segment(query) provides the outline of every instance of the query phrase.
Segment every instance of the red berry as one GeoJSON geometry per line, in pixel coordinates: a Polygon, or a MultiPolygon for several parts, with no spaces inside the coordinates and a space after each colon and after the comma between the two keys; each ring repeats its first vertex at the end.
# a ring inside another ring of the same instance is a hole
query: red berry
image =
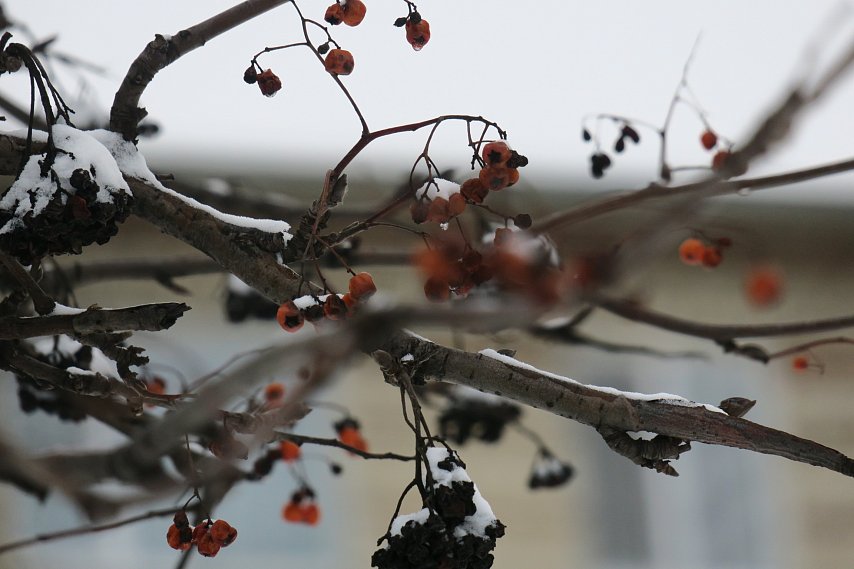
{"type": "Polygon", "coordinates": [[[702,133],[700,140],[703,147],[707,150],[712,150],[717,144],[718,138],[715,132],[711,130],[707,130],[702,133]]]}
{"type": "Polygon", "coordinates": [[[454,217],[459,215],[463,213],[466,207],[466,200],[464,196],[460,193],[454,193],[449,197],[448,204],[448,210],[451,216],[454,217]]]}
{"type": "Polygon", "coordinates": [[[296,306],[294,302],[291,300],[282,304],[277,311],[277,321],[284,330],[290,332],[297,332],[304,324],[304,317],[300,310],[296,306]]]}
{"type": "Polygon", "coordinates": [[[430,300],[436,302],[447,301],[450,297],[450,291],[448,282],[439,278],[431,277],[426,281],[424,286],[425,296],[430,300]]]}
{"type": "Polygon", "coordinates": [[[341,5],[336,2],[327,8],[325,13],[324,20],[331,25],[336,25],[340,24],[343,20],[343,10],[341,5]]]}
{"type": "MultiPolygon", "coordinates": [[[[511,184],[511,176],[510,169],[501,165],[485,166],[479,173],[479,179],[485,187],[492,191],[497,191],[502,189],[511,184]]],[[[518,180],[518,170],[515,174],[515,179],[518,180]]]]}
{"type": "Polygon", "coordinates": [[[208,522],[202,522],[194,528],[192,532],[191,541],[193,544],[197,544],[202,537],[208,533],[209,529],[208,522]]]}
{"type": "Polygon", "coordinates": [[[320,515],[320,511],[318,506],[314,503],[311,503],[300,507],[301,521],[309,525],[316,525],[319,521],[320,515]]]}
{"type": "Polygon", "coordinates": [[[809,368],[809,359],[805,356],[798,356],[792,359],[792,366],[794,370],[799,371],[803,371],[809,368]]]}
{"type": "Polygon", "coordinates": [[[301,522],[303,517],[300,505],[292,501],[286,504],[282,511],[282,515],[285,520],[289,522],[301,522]]]}
{"type": "Polygon", "coordinates": [[[683,263],[690,265],[698,265],[702,263],[706,248],[706,247],[701,240],[694,238],[689,238],[682,242],[679,248],[679,255],[683,263]]]}
{"type": "Polygon", "coordinates": [[[191,542],[192,533],[188,527],[180,528],[173,524],[168,528],[167,535],[167,542],[170,547],[177,550],[181,550],[185,551],[189,549],[191,545],[190,540],[191,542]]]}
{"type": "Polygon", "coordinates": [[[358,450],[367,451],[367,445],[358,428],[348,426],[341,429],[338,433],[339,440],[343,443],[358,450]]]}
{"type": "Polygon", "coordinates": [[[332,49],[327,55],[324,61],[324,65],[327,71],[339,75],[348,75],[354,70],[354,59],[350,51],[340,49],[332,49]]]}
{"type": "Polygon", "coordinates": [[[280,445],[281,456],[284,461],[289,462],[293,461],[301,457],[301,447],[292,441],[288,440],[283,440],[280,445]]]}
{"type": "Polygon", "coordinates": [[[270,97],[274,96],[282,87],[282,83],[278,76],[277,76],[269,69],[268,69],[257,75],[257,83],[261,91],[265,96],[270,97]]]}
{"type": "Polygon", "coordinates": [[[352,299],[358,301],[365,300],[371,297],[377,290],[371,275],[365,271],[352,276],[349,282],[349,293],[352,299]]]}
{"type": "Polygon", "coordinates": [[[421,50],[428,42],[430,38],[430,27],[428,22],[421,18],[416,24],[409,20],[405,24],[406,38],[415,51],[421,50]]]}
{"type": "Polygon", "coordinates": [[[197,549],[200,554],[207,557],[212,557],[216,556],[221,548],[221,545],[214,539],[209,531],[206,531],[204,535],[200,537],[197,543],[197,549]]]}
{"type": "Polygon", "coordinates": [[[342,298],[335,294],[330,294],[326,299],[323,305],[323,313],[329,320],[340,320],[346,317],[349,310],[342,298]]]}
{"type": "Polygon", "coordinates": [[[157,395],[161,395],[165,393],[166,382],[161,378],[156,376],[146,380],[146,388],[149,393],[157,395]]]}
{"type": "Polygon", "coordinates": [[[725,150],[721,150],[715,154],[712,160],[712,169],[716,171],[722,170],[731,154],[730,152],[725,150]]]}

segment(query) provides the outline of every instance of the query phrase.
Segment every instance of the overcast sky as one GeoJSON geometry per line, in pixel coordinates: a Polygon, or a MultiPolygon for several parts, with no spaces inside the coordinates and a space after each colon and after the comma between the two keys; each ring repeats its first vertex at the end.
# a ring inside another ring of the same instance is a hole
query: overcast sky
{"type": "MultiPolygon", "coordinates": [[[[374,129],[448,113],[484,114],[509,130],[511,143],[530,158],[527,180],[584,179],[590,151],[580,140],[580,121],[585,114],[601,112],[620,114],[660,124],[693,43],[700,38],[688,79],[714,127],[736,141],[743,140],[759,116],[801,72],[818,67],[854,36],[854,15],[837,1],[756,0],[719,2],[607,0],[593,2],[545,0],[527,5],[511,0],[422,2],[418,8],[432,26],[432,40],[421,52],[414,52],[391,22],[407,12],[403,1],[368,0],[368,15],[360,27],[334,27],[333,36],[356,57],[355,73],[344,79],[374,129]],[[810,45],[819,47],[819,59],[806,56],[810,45]]],[[[252,54],[267,46],[301,40],[293,7],[285,5],[189,54],[159,74],[144,94],[143,103],[164,130],[157,139],[141,144],[151,163],[168,167],[204,156],[214,171],[237,166],[260,170],[316,165],[319,177],[358,139],[359,124],[340,92],[307,50],[299,49],[263,55],[261,65],[272,68],[284,81],[284,90],[271,100],[240,80],[252,54]]],[[[128,65],[155,33],[172,34],[232,5],[229,0],[199,2],[104,0],[11,0],[3,3],[10,17],[27,23],[39,38],[60,34],[56,47],[108,68],[107,78],[87,76],[105,113],[128,65]]],[[[787,147],[757,166],[757,173],[803,166],[854,155],[854,113],[850,112],[854,86],[850,77],[804,117],[787,147]]],[[[595,183],[606,189],[643,184],[654,177],[657,149],[655,138],[647,135],[639,148],[631,147],[604,180],[595,183]]],[[[353,167],[406,172],[425,141],[421,133],[376,143],[353,167]]],[[[711,158],[697,142],[703,128],[693,113],[680,107],[672,133],[672,165],[704,164],[711,158]]],[[[469,159],[463,128],[450,124],[433,148],[441,166],[464,166],[469,159]]],[[[28,92],[24,77],[2,78],[0,91],[25,102],[28,92]]],[[[327,1],[302,1],[305,15],[321,20],[327,1]]],[[[78,90],[77,80],[65,73],[63,84],[71,94],[78,90]]]]}

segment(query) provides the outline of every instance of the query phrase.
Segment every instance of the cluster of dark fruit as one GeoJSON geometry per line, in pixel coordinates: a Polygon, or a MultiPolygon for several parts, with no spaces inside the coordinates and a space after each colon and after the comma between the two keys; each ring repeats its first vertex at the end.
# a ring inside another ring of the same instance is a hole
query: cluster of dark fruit
{"type": "MultiPolygon", "coordinates": [[[[612,165],[612,161],[608,155],[598,150],[598,142],[597,145],[597,151],[591,155],[590,160],[591,173],[594,178],[601,178],[606,170],[612,165]]],[[[614,144],[614,152],[621,153],[625,150],[627,139],[636,144],[640,143],[640,138],[639,134],[634,128],[627,124],[623,124],[619,135],[614,144]]],[[[582,137],[585,142],[590,142],[593,137],[587,129],[582,129],[582,137]]]]}
{"type": "Polygon", "coordinates": [[[207,557],[215,557],[222,547],[227,547],[237,539],[237,530],[224,520],[213,521],[209,519],[200,523],[193,528],[189,523],[186,513],[182,510],[176,513],[173,519],[173,523],[167,530],[167,542],[174,550],[187,551],[195,544],[200,554],[207,557]]]}
{"type": "Polygon", "coordinates": [[[548,451],[544,449],[541,449],[537,458],[534,463],[528,482],[529,489],[554,488],[565,485],[574,475],[574,470],[571,465],[561,462],[548,451]]]}
{"type": "MultiPolygon", "coordinates": [[[[41,380],[19,373],[15,375],[18,383],[18,396],[20,409],[25,413],[30,414],[40,410],[50,415],[55,415],[62,421],[80,422],[86,418],[86,414],[77,406],[73,402],[67,393],[59,390],[46,391],[39,388],[42,384],[41,380]]],[[[30,354],[35,358],[47,364],[62,369],[73,367],[84,369],[89,369],[92,357],[92,349],[88,346],[81,346],[76,352],[72,353],[56,350],[48,354],[30,354]]]]}
{"type": "MultiPolygon", "coordinates": [[[[454,481],[450,486],[434,485],[431,489],[429,517],[422,523],[411,519],[401,529],[399,534],[390,536],[386,547],[378,549],[372,556],[372,566],[381,569],[419,569],[429,567],[440,567],[444,569],[489,569],[495,560],[492,553],[498,539],[504,535],[505,526],[497,520],[485,529],[485,536],[479,536],[468,533],[457,537],[454,531],[463,521],[465,517],[474,514],[477,509],[473,501],[474,487],[472,482],[454,481]]],[[[439,463],[439,467],[451,471],[456,468],[464,468],[463,463],[454,454],[439,463]]]]}
{"type": "Polygon", "coordinates": [[[250,318],[254,318],[266,320],[272,320],[276,315],[279,306],[254,290],[241,293],[229,290],[226,299],[226,312],[228,320],[233,323],[238,323],[250,318]]]}
{"type": "Polygon", "coordinates": [[[441,437],[461,445],[466,443],[472,437],[483,442],[492,443],[497,442],[501,437],[507,424],[518,419],[521,413],[520,407],[514,404],[504,402],[496,403],[474,400],[455,401],[442,412],[439,418],[439,424],[441,437]]]}
{"type": "MultiPolygon", "coordinates": [[[[19,218],[14,214],[20,203],[16,201],[8,210],[0,211],[0,227],[15,219],[19,221],[10,230],[0,235],[0,249],[14,256],[25,266],[46,255],[67,254],[80,254],[84,247],[93,243],[104,244],[118,232],[118,225],[126,219],[130,212],[132,197],[123,190],[111,191],[111,202],[100,202],[95,199],[100,189],[88,170],[76,169],[70,178],[71,190],[57,186],[47,206],[36,216],[29,214],[19,218]],[[63,204],[63,197],[67,198],[63,204]]],[[[28,195],[26,199],[32,201],[35,197],[28,195]]]]}

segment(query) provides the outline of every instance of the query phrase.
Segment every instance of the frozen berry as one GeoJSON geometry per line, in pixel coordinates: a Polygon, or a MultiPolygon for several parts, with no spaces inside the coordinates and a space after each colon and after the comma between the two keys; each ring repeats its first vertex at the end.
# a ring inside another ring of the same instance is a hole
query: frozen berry
{"type": "Polygon", "coordinates": [[[467,199],[475,204],[479,204],[483,202],[489,191],[479,178],[472,178],[465,181],[460,187],[460,193],[467,199]]]}
{"type": "Polygon", "coordinates": [[[504,164],[510,159],[512,151],[506,142],[502,141],[496,141],[485,144],[482,150],[482,158],[487,165],[504,164]]]}
{"type": "Polygon", "coordinates": [[[292,332],[298,331],[304,325],[304,317],[293,301],[292,300],[284,303],[278,308],[276,317],[279,324],[285,331],[292,332]]]}

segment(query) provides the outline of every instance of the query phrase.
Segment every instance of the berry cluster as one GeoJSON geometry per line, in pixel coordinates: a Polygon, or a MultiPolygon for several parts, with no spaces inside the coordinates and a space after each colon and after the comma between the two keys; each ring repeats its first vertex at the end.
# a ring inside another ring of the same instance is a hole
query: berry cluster
{"type": "Polygon", "coordinates": [[[538,454],[533,466],[528,482],[528,486],[532,489],[551,488],[559,487],[565,485],[572,477],[574,473],[574,469],[568,464],[561,461],[545,449],[541,449],[538,454]]]}
{"type": "Polygon", "coordinates": [[[313,526],[318,524],[320,517],[320,510],[315,500],[315,492],[306,486],[293,493],[288,503],[283,507],[282,516],[284,520],[293,523],[301,523],[313,526]]]}
{"type": "Polygon", "coordinates": [[[443,410],[439,417],[440,437],[460,445],[464,444],[472,437],[483,442],[492,443],[497,442],[501,437],[507,424],[517,420],[521,414],[521,410],[518,405],[499,399],[467,397],[453,400],[450,405],[443,410]]]}
{"type": "Polygon", "coordinates": [[[687,265],[702,266],[709,268],[715,268],[723,261],[723,250],[733,244],[729,238],[723,237],[710,242],[706,242],[698,238],[689,238],[684,240],[680,245],[678,250],[681,261],[687,265]]]}
{"type": "Polygon", "coordinates": [[[104,244],[118,232],[118,227],[129,215],[132,196],[122,188],[102,187],[95,179],[93,167],[77,168],[68,174],[67,182],[63,180],[63,169],[52,170],[50,177],[38,177],[36,173],[41,156],[33,156],[24,171],[0,201],[0,249],[15,257],[26,266],[46,255],[81,254],[83,247],[93,243],[104,244]],[[39,179],[31,188],[25,180],[39,179]]]}
{"type": "Polygon", "coordinates": [[[247,84],[257,84],[261,92],[264,96],[271,97],[275,95],[278,91],[282,89],[282,83],[279,77],[269,69],[259,72],[253,63],[245,70],[243,78],[247,84]]]}
{"type": "Polygon", "coordinates": [[[366,14],[366,5],[360,0],[343,0],[340,2],[336,2],[328,7],[324,16],[324,20],[331,25],[338,25],[342,23],[352,27],[359,25],[363,20],[366,14]]]}
{"type": "Polygon", "coordinates": [[[278,324],[287,332],[295,332],[302,328],[305,321],[316,323],[324,319],[335,321],[343,319],[353,314],[359,304],[370,298],[377,291],[376,286],[370,274],[365,271],[352,276],[349,282],[349,292],[342,295],[329,294],[316,297],[312,296],[305,296],[290,300],[279,306],[276,316],[278,324]]]}
{"type": "Polygon", "coordinates": [[[381,569],[413,569],[427,567],[440,567],[448,569],[487,569],[492,566],[494,560],[492,554],[497,539],[504,535],[504,526],[495,516],[465,471],[465,466],[459,458],[446,449],[432,448],[426,450],[432,483],[429,487],[424,508],[416,513],[397,517],[393,522],[385,544],[372,555],[372,566],[381,569]]]}
{"type": "Polygon", "coordinates": [[[190,525],[185,511],[179,510],[174,516],[172,525],[167,530],[167,543],[174,549],[187,552],[194,544],[200,554],[207,557],[213,557],[217,555],[222,547],[227,547],[237,539],[237,530],[224,520],[213,521],[208,519],[199,524],[194,528],[190,525]]]}
{"type": "Polygon", "coordinates": [[[407,3],[410,9],[409,15],[397,19],[393,24],[397,27],[404,27],[407,41],[415,51],[419,51],[429,42],[431,34],[429,22],[423,19],[418,11],[413,9],[411,4],[407,3]]]}
{"type": "Polygon", "coordinates": [[[360,425],[358,421],[351,417],[347,417],[339,421],[335,422],[333,426],[337,434],[338,439],[344,444],[361,451],[366,452],[368,448],[367,444],[360,431],[360,425]]]}

